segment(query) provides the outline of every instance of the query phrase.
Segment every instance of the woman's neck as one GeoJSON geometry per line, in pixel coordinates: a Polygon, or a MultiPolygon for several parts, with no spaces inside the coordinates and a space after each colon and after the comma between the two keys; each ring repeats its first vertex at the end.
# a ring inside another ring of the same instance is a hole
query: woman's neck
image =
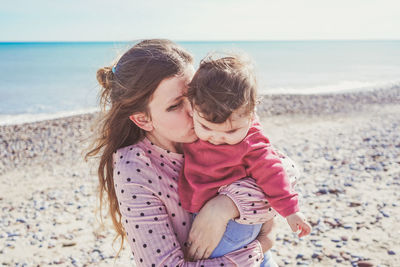
{"type": "Polygon", "coordinates": [[[145,135],[148,140],[159,147],[172,152],[177,153],[183,153],[181,144],[179,143],[173,142],[164,138],[157,136],[152,133],[148,132],[146,132],[146,135],[145,135]]]}

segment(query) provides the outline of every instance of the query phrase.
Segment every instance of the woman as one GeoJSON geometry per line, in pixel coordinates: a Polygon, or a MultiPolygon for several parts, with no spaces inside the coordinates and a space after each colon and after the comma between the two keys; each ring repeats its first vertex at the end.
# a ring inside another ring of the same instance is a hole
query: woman
{"type": "Polygon", "coordinates": [[[269,266],[270,253],[263,255],[272,245],[273,233],[271,224],[265,224],[257,238],[246,246],[222,257],[206,259],[218,243],[224,232],[228,221],[235,218],[248,223],[258,223],[267,221],[270,217],[267,204],[262,193],[250,178],[244,179],[239,182],[220,189],[218,195],[204,206],[197,216],[191,229],[193,217],[182,208],[178,198],[177,177],[182,166],[183,157],[180,143],[194,142],[197,138],[193,130],[190,105],[185,96],[186,90],[194,72],[191,55],[171,41],[165,40],[143,40],[125,53],[113,67],[106,67],[98,70],[97,78],[103,88],[101,99],[105,112],[101,125],[100,134],[88,156],[100,155],[100,162],[98,170],[101,204],[106,191],[111,217],[115,228],[123,243],[125,235],[132,250],[137,266],[259,266],[264,259],[264,266],[269,266]],[[188,258],[184,258],[189,246],[196,251],[188,258]]]}

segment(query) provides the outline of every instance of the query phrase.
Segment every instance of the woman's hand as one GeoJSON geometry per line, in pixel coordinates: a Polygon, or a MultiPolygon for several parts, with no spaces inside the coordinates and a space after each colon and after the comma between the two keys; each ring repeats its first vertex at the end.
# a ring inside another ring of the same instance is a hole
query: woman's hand
{"type": "Polygon", "coordinates": [[[264,253],[270,249],[274,245],[275,237],[276,232],[275,234],[276,225],[274,219],[271,219],[264,223],[261,228],[260,232],[256,238],[260,243],[262,247],[263,253],[264,253]]]}
{"type": "Polygon", "coordinates": [[[195,261],[209,258],[213,251],[217,246],[226,231],[226,227],[230,219],[233,219],[239,216],[239,212],[234,202],[228,197],[223,195],[219,195],[208,201],[202,208],[195,218],[191,228],[187,242],[188,248],[185,258],[190,261],[195,261]]]}

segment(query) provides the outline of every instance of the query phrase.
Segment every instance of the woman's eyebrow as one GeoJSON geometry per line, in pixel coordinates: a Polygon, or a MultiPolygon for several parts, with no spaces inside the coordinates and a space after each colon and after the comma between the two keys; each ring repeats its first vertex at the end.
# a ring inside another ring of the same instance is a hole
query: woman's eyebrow
{"type": "Polygon", "coordinates": [[[169,100],[168,103],[172,103],[171,104],[177,101],[184,96],[182,95],[180,95],[175,98],[169,100]]]}

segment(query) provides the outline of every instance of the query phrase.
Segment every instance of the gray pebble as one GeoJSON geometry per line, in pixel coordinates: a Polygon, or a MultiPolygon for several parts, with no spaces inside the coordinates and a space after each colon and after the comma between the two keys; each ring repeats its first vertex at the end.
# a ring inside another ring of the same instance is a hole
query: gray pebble
{"type": "Polygon", "coordinates": [[[385,217],[390,217],[389,214],[382,210],[380,210],[380,213],[385,217]]]}
{"type": "Polygon", "coordinates": [[[391,255],[396,255],[396,253],[392,250],[388,250],[388,254],[391,255]]]}

